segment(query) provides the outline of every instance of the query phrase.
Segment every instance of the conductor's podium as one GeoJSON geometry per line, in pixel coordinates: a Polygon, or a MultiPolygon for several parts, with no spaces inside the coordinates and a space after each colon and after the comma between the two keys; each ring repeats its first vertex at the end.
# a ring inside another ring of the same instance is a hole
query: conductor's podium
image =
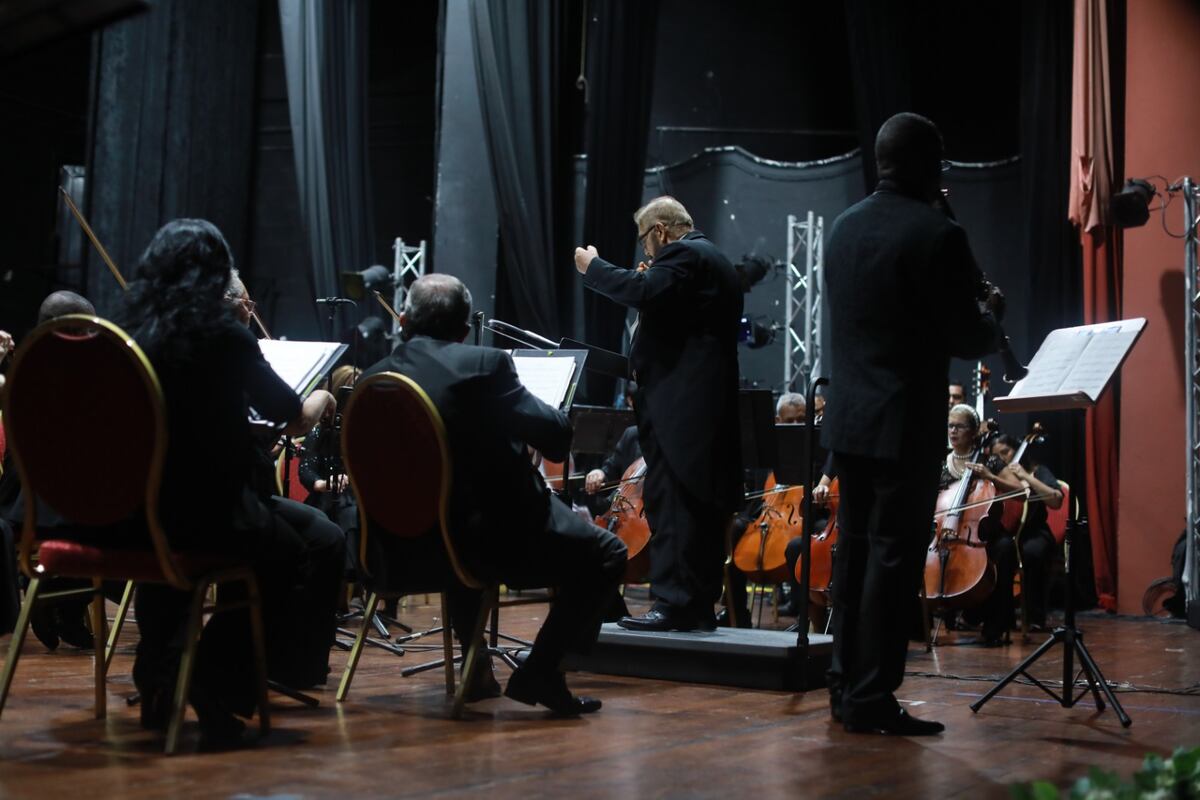
{"type": "Polygon", "coordinates": [[[704,683],[758,689],[797,691],[824,687],[831,657],[832,636],[811,633],[805,659],[795,632],[719,627],[713,632],[642,632],[625,630],[614,623],[605,623],[592,650],[587,656],[570,655],[566,663],[567,669],[607,674],[685,682],[704,683]]]}

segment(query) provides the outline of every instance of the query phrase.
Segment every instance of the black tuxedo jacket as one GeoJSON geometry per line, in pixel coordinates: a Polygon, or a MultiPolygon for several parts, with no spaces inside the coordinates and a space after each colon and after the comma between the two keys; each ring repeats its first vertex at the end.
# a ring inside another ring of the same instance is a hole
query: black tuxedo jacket
{"type": "Polygon", "coordinates": [[[698,230],[662,248],[649,271],[622,269],[599,258],[593,259],[584,277],[585,285],[621,304],[637,309],[641,314],[629,357],[640,388],[635,407],[642,436],[654,435],[672,471],[694,496],[731,511],[741,503],[740,439],[737,412],[738,368],[737,339],[743,301],[739,280],[729,260],[698,230]]]}
{"type": "MultiPolygon", "coordinates": [[[[567,416],[538,399],[520,384],[510,355],[502,350],[416,336],[366,371],[367,376],[391,370],[413,379],[430,396],[446,426],[453,466],[451,528],[458,542],[485,563],[502,563],[511,537],[543,530],[549,517],[549,493],[525,451],[525,443],[534,447],[550,460],[565,461],[570,448],[571,428],[567,416]]],[[[399,474],[409,465],[397,464],[399,474]]]]}
{"type": "Polygon", "coordinates": [[[867,457],[891,459],[914,456],[926,461],[945,451],[946,391],[950,357],[976,358],[996,350],[998,326],[990,313],[982,312],[977,301],[981,277],[962,227],[928,204],[881,183],[881,188],[837,218],[824,247],[824,278],[832,354],[828,403],[823,420],[823,444],[833,451],[867,457]]]}

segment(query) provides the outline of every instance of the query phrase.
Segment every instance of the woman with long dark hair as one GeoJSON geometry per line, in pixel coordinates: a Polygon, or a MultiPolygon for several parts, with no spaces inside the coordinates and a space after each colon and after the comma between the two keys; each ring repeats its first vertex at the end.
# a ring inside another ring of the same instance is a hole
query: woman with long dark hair
{"type": "MultiPolygon", "coordinates": [[[[169,441],[160,499],[161,516],[173,548],[237,554],[253,563],[261,585],[267,634],[268,668],[272,676],[292,685],[321,683],[325,674],[296,675],[294,665],[305,660],[295,650],[297,629],[316,625],[324,631],[324,665],[332,637],[337,587],[315,579],[325,562],[341,564],[345,542],[341,531],[329,521],[276,498],[258,476],[259,453],[248,419],[251,407],[263,419],[287,425],[286,432],[305,432],[333,407],[333,397],[326,392],[316,391],[303,402],[265,361],[255,339],[224,300],[234,261],[221,231],[205,220],[179,219],[163,225],[146,248],[133,273],[119,321],[147,353],[160,379],[166,400],[169,441]],[[296,611],[297,599],[304,598],[320,618],[296,611]]],[[[244,724],[233,715],[251,716],[255,706],[248,615],[244,610],[215,615],[203,632],[191,697],[206,739],[226,743],[239,738],[244,724]]],[[[184,633],[188,596],[169,587],[147,584],[137,590],[137,618],[141,635],[133,676],[142,698],[142,721],[148,727],[165,726],[184,633]]]]}

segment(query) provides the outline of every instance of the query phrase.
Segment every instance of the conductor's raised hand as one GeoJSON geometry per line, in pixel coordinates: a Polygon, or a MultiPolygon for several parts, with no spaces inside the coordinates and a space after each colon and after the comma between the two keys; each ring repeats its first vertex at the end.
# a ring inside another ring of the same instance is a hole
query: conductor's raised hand
{"type": "Polygon", "coordinates": [[[591,261],[599,255],[595,246],[590,245],[586,247],[576,247],[574,257],[577,270],[581,274],[586,274],[591,261]]]}

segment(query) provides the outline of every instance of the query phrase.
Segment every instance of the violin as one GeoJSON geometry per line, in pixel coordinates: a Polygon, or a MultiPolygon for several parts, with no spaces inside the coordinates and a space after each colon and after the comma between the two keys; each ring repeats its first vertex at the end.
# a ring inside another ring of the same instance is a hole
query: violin
{"type": "Polygon", "coordinates": [[[613,533],[625,544],[628,552],[624,583],[645,583],[649,570],[649,550],[647,546],[651,537],[650,526],[645,516],[642,487],[647,465],[644,458],[637,458],[625,471],[617,489],[612,496],[609,509],[595,518],[595,524],[613,533]]]}
{"type": "MultiPolygon", "coordinates": [[[[993,508],[1000,509],[994,501],[996,489],[992,481],[977,479],[973,471],[967,470],[961,478],[939,494],[935,516],[935,533],[927,549],[924,578],[927,601],[944,608],[963,609],[979,605],[990,595],[996,583],[997,569],[990,559],[984,539],[984,529],[997,523],[993,518],[993,508]]],[[[976,447],[970,460],[977,463],[985,449],[986,436],[976,447]]]]}
{"type": "Polygon", "coordinates": [[[746,527],[733,551],[733,564],[753,582],[763,584],[776,584],[787,579],[786,546],[794,538],[802,534],[803,517],[801,511],[805,488],[801,486],[778,487],[772,472],[764,483],[762,509],[757,518],[746,527]]]}
{"type": "MultiPolygon", "coordinates": [[[[809,587],[810,601],[819,607],[829,607],[831,603],[831,592],[833,559],[836,553],[839,528],[837,520],[839,501],[839,481],[835,477],[830,484],[828,505],[829,517],[822,532],[812,537],[810,545],[810,553],[811,565],[809,587]]],[[[802,583],[802,560],[798,559],[795,571],[796,580],[802,583]]]]}
{"type": "MultiPolygon", "coordinates": [[[[1003,501],[1000,523],[1001,527],[1005,532],[1015,536],[1021,527],[1024,521],[1026,505],[1028,501],[1027,496],[1003,501]]],[[[1034,422],[1030,433],[1024,437],[1013,457],[1012,463],[1020,463],[1029,445],[1042,439],[1044,430],[1041,424],[1034,422]]]]}

